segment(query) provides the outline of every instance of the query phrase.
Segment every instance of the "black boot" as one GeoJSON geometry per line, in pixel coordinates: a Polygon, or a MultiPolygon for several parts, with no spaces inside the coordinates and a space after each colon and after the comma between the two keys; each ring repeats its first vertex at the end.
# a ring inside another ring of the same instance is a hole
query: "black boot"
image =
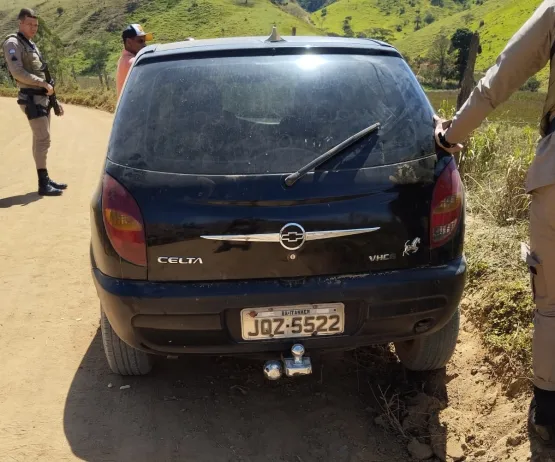
{"type": "Polygon", "coordinates": [[[54,182],[53,180],[49,179],[49,184],[53,187],[59,190],[63,190],[67,189],[68,185],[67,184],[54,182]]]}
{"type": "Polygon", "coordinates": [[[533,432],[545,446],[550,448],[555,447],[555,392],[543,390],[534,386],[534,398],[531,404],[529,414],[529,427],[533,432]]]}
{"type": "Polygon", "coordinates": [[[62,190],[55,187],[51,184],[49,179],[47,169],[40,169],[36,172],[38,172],[39,183],[38,194],[42,196],[60,196],[63,192],[62,190]]]}

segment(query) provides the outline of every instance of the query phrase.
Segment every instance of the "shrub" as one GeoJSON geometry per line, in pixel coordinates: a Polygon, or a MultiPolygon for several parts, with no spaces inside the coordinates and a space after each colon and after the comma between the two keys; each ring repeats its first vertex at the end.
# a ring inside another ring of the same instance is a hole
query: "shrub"
{"type": "Polygon", "coordinates": [[[470,194],[469,207],[474,211],[489,218],[498,225],[505,226],[515,221],[528,219],[529,197],[525,191],[525,183],[527,172],[535,153],[535,147],[537,136],[537,129],[530,127],[517,127],[506,124],[491,123],[486,125],[470,138],[462,162],[464,162],[464,179],[470,194]]]}
{"type": "Polygon", "coordinates": [[[424,22],[429,25],[430,24],[432,24],[436,19],[432,13],[431,12],[427,12],[424,18],[424,22]]]}
{"type": "Polygon", "coordinates": [[[534,76],[532,76],[521,88],[522,91],[538,92],[539,88],[540,90],[541,82],[534,76]]]}

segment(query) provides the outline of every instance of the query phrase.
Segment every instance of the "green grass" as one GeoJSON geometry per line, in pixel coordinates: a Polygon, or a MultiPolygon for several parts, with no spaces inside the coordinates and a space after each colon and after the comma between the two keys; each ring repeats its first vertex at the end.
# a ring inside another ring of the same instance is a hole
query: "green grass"
{"type": "Polygon", "coordinates": [[[97,37],[113,25],[120,28],[125,22],[127,0],[47,0],[31,2],[20,0],[0,0],[0,33],[5,34],[17,28],[16,16],[21,7],[33,7],[38,13],[61,38],[66,43],[71,46],[77,41],[97,37]],[[61,7],[65,10],[60,16],[57,12],[57,7],[61,7]]]}
{"type": "MultiPolygon", "coordinates": [[[[481,6],[468,1],[469,9],[465,9],[450,0],[444,0],[444,8],[431,6],[429,0],[419,0],[413,8],[407,0],[339,0],[326,7],[327,15],[323,17],[322,10],[315,12],[312,16],[315,24],[326,31],[343,35],[343,22],[346,17],[352,17],[350,24],[355,33],[374,28],[384,28],[392,31],[393,36],[388,40],[406,55],[413,58],[419,56],[425,57],[436,36],[442,31],[451,36],[458,28],[467,27],[472,30],[478,30],[481,36],[482,52],[478,57],[476,68],[477,72],[485,72],[494,62],[508,41],[532,14],[542,0],[488,0],[481,6]],[[414,20],[417,14],[418,9],[422,18],[428,10],[436,17],[436,21],[417,31],[414,30],[414,20]],[[400,7],[405,7],[405,14],[399,14],[400,7]],[[398,33],[397,26],[401,26],[402,30],[398,33]],[[481,20],[485,24],[480,27],[481,20]]],[[[546,68],[540,74],[540,79],[543,83],[543,89],[546,89],[548,73],[546,68]]]]}
{"type": "Polygon", "coordinates": [[[414,20],[419,9],[422,19],[429,10],[438,20],[451,15],[463,9],[451,0],[444,0],[444,7],[432,6],[429,0],[420,0],[415,3],[415,7],[410,6],[409,2],[404,0],[339,0],[326,7],[327,15],[322,17],[322,10],[313,13],[312,17],[315,24],[328,32],[343,35],[343,22],[346,17],[352,17],[351,26],[355,33],[364,31],[373,28],[381,28],[390,29],[394,34],[394,39],[400,39],[412,33],[415,27],[414,20]],[[401,26],[402,32],[397,32],[396,26],[401,26]],[[405,9],[404,13],[400,14],[401,8],[405,9]]]}
{"type": "MultiPolygon", "coordinates": [[[[268,0],[236,0],[94,0],[44,0],[38,5],[32,4],[53,31],[63,40],[67,47],[67,61],[78,73],[88,67],[79,48],[90,39],[104,40],[110,44],[109,72],[113,72],[122,46],[120,38],[122,29],[130,22],[138,22],[155,35],[155,42],[160,43],[183,40],[190,36],[197,38],[207,38],[254,35],[269,35],[273,24],[277,25],[282,35],[291,35],[292,28],[296,26],[298,35],[321,35],[320,31],[310,23],[308,15],[298,18],[303,14],[298,5],[292,4],[281,7],[275,5],[268,0]],[[62,16],[57,13],[57,7],[65,8],[62,16]]],[[[26,0],[0,0],[0,34],[4,35],[16,28],[15,18],[19,9],[24,6],[30,6],[26,0]]]]}
{"type": "Polygon", "coordinates": [[[319,31],[315,27],[284,11],[266,0],[248,0],[246,5],[243,0],[187,0],[179,2],[169,10],[160,11],[158,2],[147,3],[128,18],[137,22],[147,18],[145,27],[154,33],[157,41],[166,42],[181,40],[191,36],[197,38],[225,37],[247,35],[269,35],[273,24],[277,23],[282,34],[289,35],[293,27],[297,27],[297,35],[318,35],[319,31]]]}
{"type": "MultiPolygon", "coordinates": [[[[503,0],[488,0],[484,5],[476,6],[470,10],[475,19],[467,25],[469,29],[479,31],[482,49],[482,53],[478,55],[476,66],[476,72],[484,72],[495,63],[495,61],[509,40],[528,19],[539,5],[542,0],[521,0],[514,2],[503,0]],[[480,21],[484,21],[484,25],[480,27],[480,21]]],[[[457,28],[464,24],[463,19],[468,12],[461,12],[436,22],[399,40],[394,43],[405,55],[413,57],[426,55],[435,37],[442,31],[449,36],[453,34],[457,28]]],[[[543,84],[543,89],[547,89],[548,72],[547,68],[540,72],[539,77],[543,84]]]]}
{"type": "MultiPolygon", "coordinates": [[[[505,103],[494,111],[488,118],[488,120],[510,123],[516,125],[522,125],[527,124],[535,127],[539,123],[546,95],[543,93],[521,92],[517,92],[505,103]]],[[[438,110],[443,107],[452,107],[456,105],[458,91],[427,91],[426,93],[430,101],[436,110],[438,110]]]]}
{"type": "MultiPolygon", "coordinates": [[[[473,7],[470,11],[475,19],[465,26],[472,30],[478,30],[481,36],[482,52],[478,57],[477,64],[477,69],[485,69],[493,63],[508,41],[532,14],[542,0],[521,0],[514,2],[503,0],[489,0],[482,5],[473,7]],[[480,21],[484,21],[484,26],[480,27],[480,21]]],[[[425,55],[434,38],[442,29],[451,34],[465,23],[463,19],[468,12],[464,11],[445,18],[409,35],[395,43],[400,50],[411,56],[425,55]]]]}
{"type": "Polygon", "coordinates": [[[483,126],[473,135],[467,144],[468,150],[464,158],[464,181],[467,189],[468,213],[465,251],[468,264],[467,284],[462,309],[478,328],[485,345],[491,352],[491,357],[502,358],[494,362],[500,379],[507,381],[516,376],[528,376],[531,371],[532,352],[531,348],[532,322],[534,309],[530,286],[530,276],[526,264],[520,260],[520,242],[528,242],[528,216],[530,197],[525,193],[524,184],[529,166],[534,157],[538,133],[536,128],[517,126],[507,122],[495,122],[483,126]]]}
{"type": "MultiPolygon", "coordinates": [[[[177,41],[192,36],[196,38],[269,34],[272,25],[276,22],[283,35],[288,35],[295,26],[299,35],[319,35],[325,33],[344,34],[343,23],[346,17],[351,17],[350,24],[355,34],[377,28],[389,29],[393,35],[388,39],[409,57],[425,56],[434,39],[441,30],[450,35],[460,26],[481,31],[482,53],[478,58],[477,71],[482,73],[491,66],[509,39],[530,16],[542,0],[487,0],[482,6],[469,1],[467,10],[452,0],[443,0],[444,7],[432,6],[430,0],[339,0],[326,7],[327,15],[322,16],[322,9],[309,16],[295,1],[279,7],[267,0],[229,0],[44,0],[30,4],[25,0],[0,0],[0,35],[5,35],[16,27],[15,15],[22,6],[35,7],[50,27],[66,44],[66,63],[79,73],[85,70],[88,64],[79,48],[88,40],[97,39],[108,42],[110,47],[109,71],[113,73],[121,47],[119,36],[124,26],[130,22],[139,22],[154,33],[157,42],[177,41]],[[437,19],[430,25],[423,24],[422,30],[414,31],[414,20],[418,12],[423,19],[428,11],[437,19]],[[63,14],[56,12],[59,7],[63,8],[63,14]]],[[[547,83],[547,69],[539,74],[545,91],[547,83]]]]}
{"type": "Polygon", "coordinates": [[[0,97],[11,97],[16,98],[17,96],[17,89],[13,88],[5,87],[0,86],[0,97]]]}
{"type": "Polygon", "coordinates": [[[531,376],[532,354],[532,323],[534,306],[531,295],[530,278],[526,265],[519,259],[520,252],[519,247],[520,241],[527,241],[527,226],[519,223],[510,226],[499,227],[484,219],[471,217],[467,222],[467,228],[465,250],[468,266],[467,283],[462,308],[467,317],[479,328],[484,344],[491,352],[491,357],[501,356],[502,360],[495,364],[503,381],[508,382],[515,376],[531,376]]]}
{"type": "MultiPolygon", "coordinates": [[[[116,98],[115,91],[111,90],[91,89],[80,89],[73,87],[61,87],[57,89],[57,94],[58,100],[62,103],[72,104],[104,110],[110,112],[114,112],[116,103],[116,98]]],[[[17,89],[6,87],[0,87],[0,97],[17,97],[17,89]]]]}

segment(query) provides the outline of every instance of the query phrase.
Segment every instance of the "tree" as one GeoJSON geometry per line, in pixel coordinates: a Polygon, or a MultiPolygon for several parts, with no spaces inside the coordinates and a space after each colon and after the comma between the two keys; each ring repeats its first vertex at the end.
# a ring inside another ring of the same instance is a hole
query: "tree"
{"type": "Polygon", "coordinates": [[[444,81],[450,74],[452,63],[452,58],[449,53],[450,47],[450,41],[444,31],[441,31],[436,37],[431,46],[428,57],[429,61],[436,67],[436,79],[438,84],[442,85],[444,81]]]}
{"type": "MultiPolygon", "coordinates": [[[[467,66],[469,53],[473,34],[469,29],[465,28],[463,29],[458,29],[451,38],[452,49],[456,54],[455,62],[457,71],[457,78],[460,84],[467,66]]],[[[481,49],[477,52],[480,53],[481,49]]]]}
{"type": "Polygon", "coordinates": [[[463,76],[460,82],[460,91],[457,98],[457,110],[461,108],[470,95],[475,84],[475,79],[474,75],[475,69],[475,65],[480,48],[480,37],[478,31],[472,34],[470,42],[467,59],[466,67],[464,71],[463,76]]]}
{"type": "Polygon", "coordinates": [[[474,19],[474,18],[473,14],[469,13],[465,15],[464,15],[462,19],[465,24],[466,25],[470,24],[474,19]]]}
{"type": "Polygon", "coordinates": [[[1,57],[0,60],[0,85],[4,86],[5,85],[13,85],[13,81],[10,74],[9,73],[7,66],[3,61],[1,57]]]}
{"type": "Polygon", "coordinates": [[[435,18],[431,12],[427,12],[424,18],[424,22],[429,25],[430,24],[432,24],[435,20],[435,18]]]}
{"type": "Polygon", "coordinates": [[[106,41],[94,40],[89,40],[84,47],[84,57],[89,63],[88,71],[96,74],[99,78],[101,86],[103,86],[103,76],[106,72],[106,68],[109,55],[109,48],[106,41]]]}
{"type": "Polygon", "coordinates": [[[59,36],[54,33],[40,17],[39,19],[39,30],[35,40],[44,58],[48,65],[49,70],[52,76],[56,80],[62,80],[63,71],[62,66],[63,59],[65,55],[65,48],[63,43],[59,36]]]}
{"type": "Polygon", "coordinates": [[[139,6],[139,2],[137,1],[131,1],[127,3],[125,10],[127,14],[130,14],[137,10],[139,6]]]}
{"type": "Polygon", "coordinates": [[[311,13],[315,12],[319,10],[327,4],[327,0],[298,0],[297,2],[302,8],[311,13]]]}
{"type": "Polygon", "coordinates": [[[422,19],[420,15],[419,13],[414,20],[415,26],[415,30],[420,30],[421,28],[422,23],[422,19]]]}
{"type": "Polygon", "coordinates": [[[383,28],[372,28],[365,31],[365,35],[369,38],[371,38],[382,41],[386,42],[392,39],[393,35],[393,33],[391,30],[383,28]]]}
{"type": "Polygon", "coordinates": [[[62,8],[61,6],[57,8],[57,13],[60,18],[63,15],[64,11],[65,11],[63,7],[62,8]]]}
{"type": "Polygon", "coordinates": [[[345,35],[347,37],[352,37],[354,36],[354,32],[351,27],[350,22],[350,20],[353,18],[350,16],[344,19],[342,27],[345,35]]]}

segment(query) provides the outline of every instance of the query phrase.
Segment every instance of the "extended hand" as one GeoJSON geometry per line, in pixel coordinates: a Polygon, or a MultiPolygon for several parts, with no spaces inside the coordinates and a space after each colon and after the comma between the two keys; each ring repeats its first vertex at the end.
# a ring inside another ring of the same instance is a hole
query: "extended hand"
{"type": "Polygon", "coordinates": [[[445,135],[452,122],[451,120],[442,119],[436,115],[434,115],[434,121],[436,125],[434,135],[436,144],[442,149],[447,152],[451,154],[455,154],[459,152],[463,149],[463,145],[458,143],[451,146],[446,145],[442,140],[444,140],[445,135]]]}

